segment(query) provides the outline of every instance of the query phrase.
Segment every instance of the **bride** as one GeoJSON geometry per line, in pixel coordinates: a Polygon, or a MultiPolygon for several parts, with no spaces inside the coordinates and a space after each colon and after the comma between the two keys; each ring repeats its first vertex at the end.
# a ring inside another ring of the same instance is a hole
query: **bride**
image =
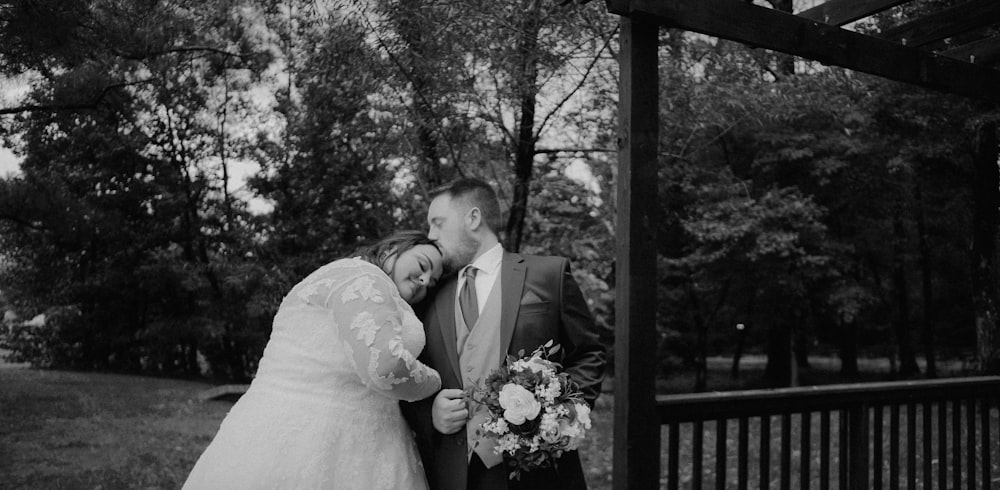
{"type": "Polygon", "coordinates": [[[420,301],[442,274],[442,255],[435,243],[419,232],[400,232],[364,249],[359,257],[337,260],[318,269],[294,287],[284,299],[274,319],[271,335],[251,386],[225,417],[215,438],[197,462],[183,488],[188,490],[205,489],[299,488],[304,489],[422,489],[428,486],[411,434],[399,411],[398,400],[416,401],[438,392],[441,381],[437,372],[416,360],[425,343],[423,328],[409,305],[420,301]]]}

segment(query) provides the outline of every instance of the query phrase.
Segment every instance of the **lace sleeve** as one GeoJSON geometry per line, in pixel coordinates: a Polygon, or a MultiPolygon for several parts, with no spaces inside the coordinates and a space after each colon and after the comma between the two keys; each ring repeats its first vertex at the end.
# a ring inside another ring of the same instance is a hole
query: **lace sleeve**
{"type": "Polygon", "coordinates": [[[428,397],[440,389],[441,381],[437,372],[419,361],[404,347],[402,335],[402,312],[397,301],[403,301],[391,294],[395,285],[386,277],[366,272],[338,284],[333,281],[317,281],[301,295],[307,302],[327,309],[333,317],[340,337],[350,349],[356,371],[365,385],[388,396],[407,401],[414,401],[428,397]]]}

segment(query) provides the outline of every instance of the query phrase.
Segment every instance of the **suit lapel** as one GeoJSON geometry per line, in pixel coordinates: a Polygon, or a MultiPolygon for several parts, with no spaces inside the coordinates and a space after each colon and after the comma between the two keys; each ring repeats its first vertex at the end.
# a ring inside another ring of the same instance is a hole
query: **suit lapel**
{"type": "Polygon", "coordinates": [[[441,330],[441,334],[445,345],[444,346],[448,356],[448,360],[456,379],[461,380],[459,361],[457,350],[457,345],[455,317],[454,307],[458,280],[457,279],[448,282],[437,295],[435,303],[435,311],[437,318],[437,325],[441,330]]]}
{"type": "Polygon", "coordinates": [[[523,257],[517,254],[504,252],[502,263],[501,284],[501,308],[501,363],[508,355],[520,304],[520,300],[524,284],[526,271],[523,257]]]}

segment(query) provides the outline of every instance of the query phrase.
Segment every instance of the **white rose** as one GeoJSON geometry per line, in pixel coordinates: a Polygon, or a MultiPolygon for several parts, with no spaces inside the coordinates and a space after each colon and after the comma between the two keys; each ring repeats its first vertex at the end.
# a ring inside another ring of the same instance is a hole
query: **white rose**
{"type": "Polygon", "coordinates": [[[551,371],[552,369],[551,363],[548,361],[536,356],[529,359],[525,361],[525,367],[536,373],[543,374],[547,371],[551,371]]]}
{"type": "Polygon", "coordinates": [[[591,410],[589,405],[577,403],[575,407],[577,415],[577,420],[581,425],[587,429],[591,429],[591,420],[590,416],[591,410]]]}
{"type": "Polygon", "coordinates": [[[541,408],[541,404],[537,401],[532,393],[520,385],[510,383],[503,386],[499,395],[499,403],[504,410],[504,418],[509,422],[516,425],[522,424],[527,420],[533,420],[538,414],[541,408]]]}

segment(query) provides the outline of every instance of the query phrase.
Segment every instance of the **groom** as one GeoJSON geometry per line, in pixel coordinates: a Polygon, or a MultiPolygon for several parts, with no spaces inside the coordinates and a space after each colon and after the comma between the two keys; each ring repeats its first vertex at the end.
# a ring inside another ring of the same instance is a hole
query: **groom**
{"type": "Polygon", "coordinates": [[[431,490],[474,489],[586,489],[586,483],[577,451],[565,453],[554,467],[522,473],[520,481],[507,478],[510,470],[493,450],[491,442],[475,434],[485,415],[485,409],[474,404],[467,407],[461,392],[500,366],[508,354],[530,353],[551,339],[562,347],[554,359],[577,382],[586,400],[592,405],[599,394],[606,356],[592,317],[565,258],[524,255],[504,251],[496,233],[501,227],[501,213],[496,194],[488,184],[475,179],[461,179],[434,191],[427,216],[430,237],[438,242],[444,253],[447,268],[458,273],[445,281],[418,306],[418,314],[424,322],[427,343],[419,359],[440,372],[443,389],[435,396],[403,407],[417,440],[431,490]]]}

